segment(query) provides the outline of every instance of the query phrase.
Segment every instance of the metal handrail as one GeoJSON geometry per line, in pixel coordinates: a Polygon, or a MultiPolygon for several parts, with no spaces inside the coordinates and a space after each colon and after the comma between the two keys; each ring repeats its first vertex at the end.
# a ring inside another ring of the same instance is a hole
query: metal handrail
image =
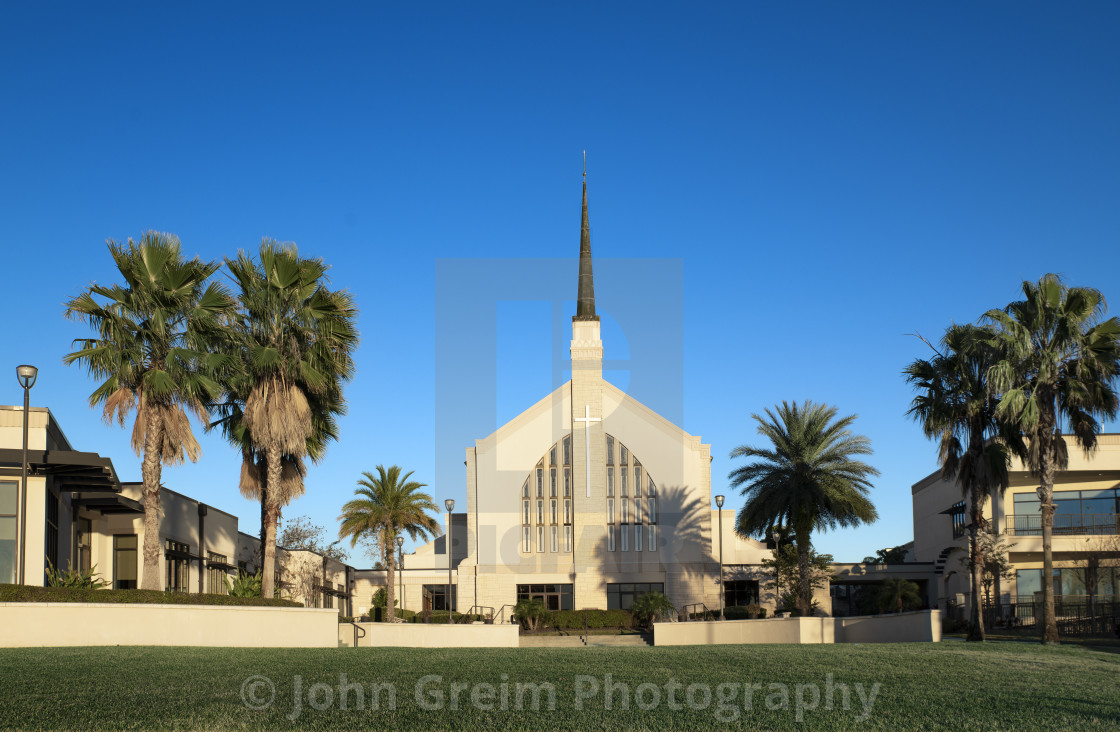
{"type": "Polygon", "coordinates": [[[495,618],[494,625],[499,623],[498,617],[504,617],[504,615],[506,608],[514,608],[517,606],[514,604],[507,603],[500,608],[497,614],[495,614],[495,618]]]}
{"type": "Polygon", "coordinates": [[[494,610],[492,606],[486,606],[474,605],[467,611],[466,615],[470,617],[474,615],[476,609],[480,611],[478,614],[483,618],[484,622],[488,619],[492,624],[494,619],[494,610]],[[489,611],[488,613],[481,611],[489,611]]]}
{"type": "Polygon", "coordinates": [[[354,647],[358,647],[360,638],[364,638],[367,634],[364,628],[361,628],[357,623],[353,621],[349,621],[354,628],[354,647]],[[361,635],[357,635],[360,631],[361,635]]]}
{"type": "Polygon", "coordinates": [[[711,614],[711,612],[703,602],[696,602],[698,603],[693,603],[683,606],[686,621],[690,621],[692,612],[691,613],[690,608],[699,607],[703,608],[705,617],[711,614]]]}
{"type": "MultiPolygon", "coordinates": [[[[1120,514],[1082,514],[1054,514],[1053,533],[1057,535],[1092,535],[1096,534],[1109,535],[1120,534],[1120,514]]],[[[1042,536],[1041,514],[1014,515],[1008,516],[1006,534],[1016,536],[1042,536]]]]}

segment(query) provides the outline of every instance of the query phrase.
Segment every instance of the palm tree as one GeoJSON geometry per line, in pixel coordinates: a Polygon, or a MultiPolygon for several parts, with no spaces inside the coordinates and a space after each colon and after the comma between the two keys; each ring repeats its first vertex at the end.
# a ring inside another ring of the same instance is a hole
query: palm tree
{"type": "Polygon", "coordinates": [[[747,500],[737,517],[736,532],[743,536],[762,536],[769,527],[777,523],[792,528],[798,555],[798,610],[803,615],[810,615],[812,605],[812,585],[809,565],[812,531],[872,522],[879,517],[867,494],[872,486],[868,478],[879,474],[875,468],[854,458],[872,454],[869,438],[851,433],[847,428],[856,420],[854,415],[835,420],[837,408],[807,401],[802,405],[783,403],[775,408],[776,415],[767,408],[765,420],[756,413],[751,416],[758,423],[758,432],[770,440],[770,447],[739,446],[731,452],[730,458],[755,458],[753,462],[732,471],[729,476],[732,487],[740,487],[747,500]]]}
{"type": "Polygon", "coordinates": [[[907,380],[919,390],[907,414],[920,422],[926,436],[939,441],[939,461],[943,480],[957,482],[969,504],[969,563],[972,598],[968,641],[984,641],[984,632],[981,605],[984,558],[980,535],[986,528],[984,509],[989,496],[1002,495],[1008,486],[1011,454],[1024,455],[1023,443],[1018,431],[996,416],[999,398],[988,385],[988,372],[1002,357],[993,340],[994,330],[989,327],[970,325],[952,325],[945,331],[940,347],[930,359],[916,359],[904,370],[907,380]]]}
{"type": "Polygon", "coordinates": [[[1110,419],[1117,414],[1118,400],[1112,384],[1120,369],[1120,318],[1103,319],[1107,309],[1103,295],[1093,288],[1067,287],[1058,275],[1046,274],[1038,283],[1022,282],[1023,300],[1012,302],[1003,310],[991,310],[983,316],[998,328],[997,342],[1007,355],[991,369],[990,382],[1002,395],[997,411],[1023,432],[1029,445],[1027,465],[1040,479],[1039,490],[1043,551],[1043,643],[1058,643],[1052,583],[1053,490],[1055,471],[1068,467],[1068,448],[1062,432],[1066,427],[1087,455],[1095,448],[1100,426],[1097,417],[1110,419]]]}
{"type": "Polygon", "coordinates": [[[221,284],[206,281],[219,269],[218,263],[183,259],[178,237],[149,230],[137,243],[130,238],[125,245],[110,241],[107,245],[125,284],[112,286],[92,285],[67,303],[66,316],[89,324],[98,333],[96,338],[75,339],[77,350],[64,357],[64,364],[82,363],[91,375],[103,382],[90,396],[90,406],[102,405],[104,420],[124,425],[129,414],[136,410],[131,445],[142,458],[144,521],[143,569],[140,586],[144,589],[160,589],[160,486],[162,466],[197,460],[201,452],[190,426],[188,412],[207,422],[206,404],[221,388],[210,374],[227,360],[212,349],[233,301],[221,284]]]}
{"type": "Polygon", "coordinates": [[[902,578],[890,578],[883,581],[877,592],[877,599],[881,610],[891,610],[901,613],[905,607],[918,607],[922,601],[918,586],[912,581],[902,578]]]}
{"type": "Polygon", "coordinates": [[[356,498],[344,504],[339,519],[342,523],[339,533],[339,538],[350,537],[353,548],[363,536],[373,536],[383,556],[387,572],[387,610],[390,623],[395,619],[395,573],[396,569],[395,540],[401,532],[407,533],[412,540],[438,535],[440,531],[439,522],[427,513],[438,510],[430,495],[421,491],[425,484],[409,480],[412,475],[411,471],[402,475],[400,466],[386,467],[377,465],[377,477],[367,471],[363,472],[364,478],[358,481],[359,488],[355,491],[356,498]]]}
{"type": "Polygon", "coordinates": [[[352,378],[354,371],[353,353],[358,341],[356,326],[357,311],[347,291],[330,291],[326,285],[326,266],[321,259],[301,258],[295,246],[263,239],[257,262],[244,252],[225,262],[238,286],[238,310],[231,329],[230,347],[239,357],[239,366],[228,375],[227,398],[239,406],[233,411],[247,433],[237,440],[243,445],[243,491],[262,495],[262,596],[272,597],[274,590],[276,533],[282,507],[301,491],[302,459],[334,436],[333,416],[346,410],[340,384],[352,378]],[[285,480],[285,465],[290,466],[285,480]]]}

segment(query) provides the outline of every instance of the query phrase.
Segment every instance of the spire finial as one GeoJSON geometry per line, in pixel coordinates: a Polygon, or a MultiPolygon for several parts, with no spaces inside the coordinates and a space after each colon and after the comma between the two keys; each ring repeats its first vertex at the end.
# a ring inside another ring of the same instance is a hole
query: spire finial
{"type": "Polygon", "coordinates": [[[587,197],[586,172],[586,151],[584,150],[583,188],[580,251],[578,283],[577,310],[574,320],[588,320],[597,321],[598,317],[595,312],[595,306],[590,239],[587,197]]]}

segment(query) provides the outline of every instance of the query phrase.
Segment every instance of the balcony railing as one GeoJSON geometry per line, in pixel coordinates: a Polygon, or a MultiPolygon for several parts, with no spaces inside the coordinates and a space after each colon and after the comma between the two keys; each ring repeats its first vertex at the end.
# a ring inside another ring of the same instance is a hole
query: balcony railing
{"type": "MultiPolygon", "coordinates": [[[[1120,514],[1054,514],[1053,535],[1111,535],[1120,534],[1120,514]]],[[[1009,517],[1008,534],[1020,536],[1042,536],[1041,515],[1015,515],[1009,517]]]]}

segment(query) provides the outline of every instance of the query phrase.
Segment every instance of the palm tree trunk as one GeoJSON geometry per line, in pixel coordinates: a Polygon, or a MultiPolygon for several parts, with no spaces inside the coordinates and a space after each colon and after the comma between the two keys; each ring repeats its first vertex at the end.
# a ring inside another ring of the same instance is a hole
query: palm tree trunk
{"type": "Polygon", "coordinates": [[[982,604],[983,600],[981,591],[983,558],[981,554],[980,545],[978,534],[979,530],[980,513],[978,502],[974,499],[972,503],[972,519],[969,531],[970,537],[970,566],[971,602],[969,628],[966,641],[985,641],[983,622],[982,604]]]}
{"type": "Polygon", "coordinates": [[[386,608],[388,622],[393,622],[395,619],[395,586],[396,558],[393,550],[392,537],[388,537],[385,543],[386,547],[385,551],[386,555],[387,579],[387,610],[386,608]]]}
{"type": "Polygon", "coordinates": [[[809,617],[812,613],[812,586],[809,568],[809,554],[811,546],[810,531],[807,527],[798,526],[795,531],[798,555],[798,609],[801,617],[809,617]]]}
{"type": "Polygon", "coordinates": [[[161,542],[159,533],[161,513],[160,491],[163,433],[162,415],[158,408],[149,404],[145,412],[146,420],[144,454],[142,466],[142,474],[144,486],[144,528],[143,567],[140,588],[148,590],[161,590],[160,573],[161,542]]]}
{"type": "Polygon", "coordinates": [[[1043,560],[1042,590],[1043,594],[1043,623],[1041,641],[1044,645],[1060,643],[1056,621],[1053,587],[1053,567],[1052,544],[1053,522],[1055,507],[1053,503],[1054,461],[1053,435],[1049,425],[1043,425],[1045,443],[1042,447],[1040,458],[1041,466],[1041,513],[1043,560]]]}
{"type": "Polygon", "coordinates": [[[278,515],[279,511],[278,500],[282,469],[280,446],[274,442],[268,448],[266,454],[267,478],[262,488],[265,504],[265,539],[263,548],[262,575],[262,597],[269,598],[274,597],[275,585],[276,546],[278,515]]]}

